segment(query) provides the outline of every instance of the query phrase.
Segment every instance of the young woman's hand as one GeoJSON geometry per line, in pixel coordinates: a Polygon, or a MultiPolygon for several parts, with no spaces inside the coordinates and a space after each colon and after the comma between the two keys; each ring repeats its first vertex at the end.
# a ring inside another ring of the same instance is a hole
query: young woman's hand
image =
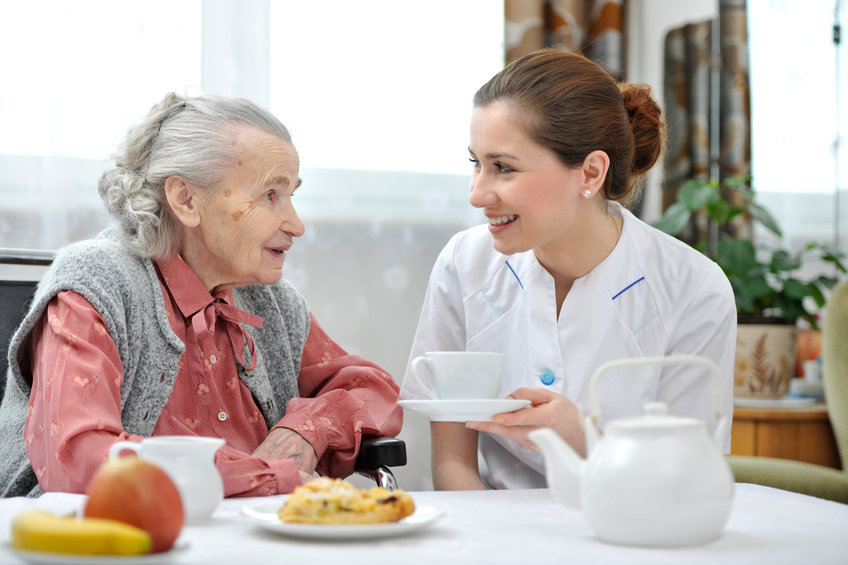
{"type": "Polygon", "coordinates": [[[581,419],[581,412],[575,404],[562,395],[540,388],[518,388],[506,398],[531,400],[531,406],[513,412],[503,413],[495,415],[492,422],[467,422],[466,427],[479,431],[500,435],[515,441],[524,448],[538,451],[538,449],[527,437],[528,432],[539,428],[546,427],[553,429],[581,455],[585,457],[586,451],[585,435],[581,419]]]}

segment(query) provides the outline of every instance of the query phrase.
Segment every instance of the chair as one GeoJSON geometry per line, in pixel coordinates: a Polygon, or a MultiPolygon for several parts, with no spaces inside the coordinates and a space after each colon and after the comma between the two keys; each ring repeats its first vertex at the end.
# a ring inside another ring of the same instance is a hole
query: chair
{"type": "Polygon", "coordinates": [[[727,460],[738,482],[759,484],[827,499],[848,504],[848,279],[835,288],[827,304],[822,332],[822,352],[824,387],[829,419],[833,429],[841,463],[841,470],[814,464],[774,458],[743,456],[728,456],[727,460]]]}
{"type": "MultiPolygon", "coordinates": [[[[35,277],[24,280],[0,280],[0,398],[4,395],[6,370],[8,366],[7,352],[11,337],[26,312],[38,281],[35,277]]],[[[26,265],[47,267],[52,261],[53,254],[49,252],[0,248],[0,265],[26,265]]]]}
{"type": "MultiPolygon", "coordinates": [[[[405,465],[407,461],[405,442],[397,438],[383,437],[363,437],[355,465],[355,473],[372,479],[380,486],[392,491],[399,487],[391,468],[405,465]]],[[[3,397],[6,381],[8,347],[12,336],[28,310],[38,280],[4,280],[0,279],[0,353],[0,400],[3,397]]],[[[0,248],[0,268],[4,265],[20,265],[47,266],[51,264],[54,254],[50,252],[20,249],[0,248]]]]}

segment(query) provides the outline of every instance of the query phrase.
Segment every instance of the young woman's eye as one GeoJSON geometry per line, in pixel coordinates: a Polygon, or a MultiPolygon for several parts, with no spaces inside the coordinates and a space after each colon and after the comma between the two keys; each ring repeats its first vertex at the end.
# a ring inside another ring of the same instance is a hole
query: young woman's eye
{"type": "Polygon", "coordinates": [[[475,169],[479,167],[479,160],[473,157],[469,157],[469,161],[473,166],[475,169]]]}
{"type": "Polygon", "coordinates": [[[503,173],[505,174],[510,173],[515,171],[510,167],[501,163],[495,163],[495,167],[496,167],[499,173],[503,173]]]}

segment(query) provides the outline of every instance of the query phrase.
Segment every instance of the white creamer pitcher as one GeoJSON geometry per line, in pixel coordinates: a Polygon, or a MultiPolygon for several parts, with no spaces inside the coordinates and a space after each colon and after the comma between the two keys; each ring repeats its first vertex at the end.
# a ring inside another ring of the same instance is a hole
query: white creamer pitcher
{"type": "Polygon", "coordinates": [[[165,471],[177,487],[182,499],[186,526],[198,525],[207,522],[223,499],[223,482],[214,461],[215,452],[225,443],[224,439],[195,436],[156,436],[137,442],[122,441],[115,444],[110,449],[109,456],[116,459],[125,450],[133,451],[141,458],[159,466],[165,471]]]}

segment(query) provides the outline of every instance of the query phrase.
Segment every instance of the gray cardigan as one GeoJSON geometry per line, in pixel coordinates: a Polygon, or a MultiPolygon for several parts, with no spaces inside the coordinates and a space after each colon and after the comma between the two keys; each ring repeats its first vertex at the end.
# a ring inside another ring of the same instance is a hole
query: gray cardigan
{"type": "MultiPolygon", "coordinates": [[[[11,339],[5,391],[0,408],[0,496],[38,495],[41,491],[29,461],[24,442],[24,427],[32,376],[23,372],[19,362],[23,347],[50,300],[61,290],[73,290],[86,298],[101,315],[120,355],[124,373],[121,388],[122,419],[125,430],[131,434],[150,436],[172,390],[178,370],[178,360],[185,346],[170,328],[159,281],[152,262],[125,251],[109,230],[95,239],[77,243],[62,249],[39,285],[29,312],[11,339]]],[[[262,330],[244,326],[254,340],[257,357],[256,367],[251,372],[238,365],[239,376],[251,392],[269,427],[277,423],[284,415],[287,402],[299,394],[297,381],[303,349],[309,330],[309,313],[304,299],[287,281],[272,285],[254,285],[233,290],[236,307],[264,318],[262,330]]],[[[245,360],[249,363],[249,351],[245,350],[245,360]]]]}

